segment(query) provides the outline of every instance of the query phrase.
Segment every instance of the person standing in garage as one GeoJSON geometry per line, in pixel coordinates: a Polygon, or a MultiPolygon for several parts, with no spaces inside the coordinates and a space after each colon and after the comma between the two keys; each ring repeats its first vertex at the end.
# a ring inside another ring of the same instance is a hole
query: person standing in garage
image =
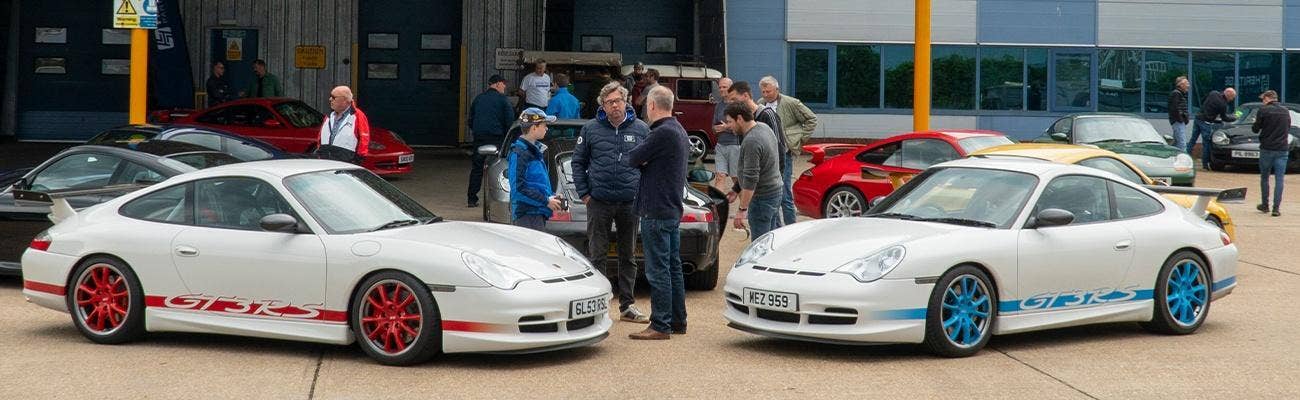
{"type": "Polygon", "coordinates": [[[338,86],[331,90],[329,105],[332,111],[326,118],[321,128],[315,153],[320,158],[359,164],[367,152],[370,140],[370,129],[366,115],[354,105],[352,90],[346,86],[338,86]]]}
{"type": "Polygon", "coordinates": [[[513,143],[509,152],[507,176],[510,184],[510,198],[512,218],[515,225],[544,232],[546,222],[555,212],[561,209],[561,197],[553,192],[548,168],[545,163],[545,146],[538,142],[547,134],[547,124],[556,120],[555,116],[548,116],[540,108],[528,108],[521,113],[519,120],[522,133],[513,143]]]}
{"type": "Polygon", "coordinates": [[[1187,143],[1186,151],[1190,156],[1198,138],[1202,138],[1202,154],[1201,161],[1204,169],[1209,171],[1212,145],[1211,137],[1215,131],[1221,129],[1223,123],[1236,121],[1236,116],[1229,112],[1229,104],[1236,98],[1236,91],[1232,88],[1227,88],[1222,91],[1212,91],[1207,94],[1198,113],[1192,134],[1187,143]]]}
{"type": "Polygon", "coordinates": [[[579,118],[580,105],[578,100],[569,90],[569,77],[565,74],[560,73],[555,75],[555,79],[557,87],[555,94],[552,96],[546,109],[547,114],[555,116],[561,119],[575,119],[579,118]]]}
{"type": "Polygon", "coordinates": [[[225,68],[223,61],[215,61],[212,66],[212,74],[205,83],[205,87],[207,99],[207,106],[210,107],[232,100],[232,95],[230,85],[224,76],[225,68]]]}
{"type": "Polygon", "coordinates": [[[622,321],[638,323],[649,323],[649,317],[635,306],[634,292],[638,269],[632,260],[635,247],[635,234],[638,226],[635,202],[641,175],[639,169],[624,162],[628,152],[644,141],[649,132],[649,126],[637,118],[633,109],[627,102],[628,90],[617,83],[611,82],[600,89],[601,108],[594,119],[583,126],[572,157],[572,167],[577,195],[587,207],[588,217],[587,235],[589,260],[603,270],[608,255],[611,231],[617,228],[616,237],[618,263],[616,292],[619,302],[619,314],[622,321]]]}
{"type": "Polygon", "coordinates": [[[683,213],[683,189],[686,184],[686,176],[690,145],[684,128],[672,114],[674,98],[673,92],[664,87],[650,88],[646,99],[648,119],[652,121],[648,137],[634,148],[626,158],[629,165],[640,168],[641,176],[636,203],[641,220],[641,231],[647,279],[651,287],[651,325],[641,332],[630,334],[630,338],[636,340],[670,340],[670,334],[685,334],[687,326],[684,278],[680,253],[680,226],[683,213]]]}
{"type": "Polygon", "coordinates": [[[1187,125],[1190,121],[1188,111],[1187,93],[1190,85],[1186,76],[1180,76],[1176,78],[1175,89],[1170,92],[1167,103],[1168,119],[1171,126],[1173,136],[1175,141],[1174,146],[1180,149],[1185,149],[1187,146],[1187,125]]]}
{"type": "Polygon", "coordinates": [[[1266,90],[1259,98],[1266,104],[1259,109],[1257,118],[1252,125],[1252,131],[1259,134],[1259,144],[1260,148],[1259,163],[1261,190],[1261,202],[1256,208],[1261,212],[1269,212],[1269,183],[1270,173],[1275,179],[1271,216],[1280,216],[1280,206],[1282,198],[1284,179],[1288,163],[1289,141],[1289,130],[1292,122],[1289,110],[1278,104],[1278,94],[1272,90],[1266,90]]]}
{"type": "Polygon", "coordinates": [[[265,61],[261,59],[253,60],[253,68],[256,78],[250,83],[250,87],[245,92],[241,92],[241,96],[245,96],[249,98],[259,98],[284,97],[284,91],[277,76],[267,72],[267,67],[265,61]]]}
{"type": "Polygon", "coordinates": [[[477,150],[480,146],[489,145],[497,146],[501,145],[513,119],[512,106],[504,94],[506,89],[506,80],[499,75],[492,75],[489,79],[489,88],[474,98],[469,113],[469,124],[473,137],[473,152],[471,156],[471,165],[467,195],[467,205],[471,208],[477,207],[483,179],[482,177],[486,156],[479,154],[477,150]]]}
{"type": "Polygon", "coordinates": [[[523,108],[536,108],[544,111],[549,104],[551,96],[551,91],[554,87],[551,75],[547,73],[547,64],[545,60],[537,60],[534,64],[534,73],[526,75],[522,80],[519,89],[517,89],[518,93],[524,100],[523,108]]]}

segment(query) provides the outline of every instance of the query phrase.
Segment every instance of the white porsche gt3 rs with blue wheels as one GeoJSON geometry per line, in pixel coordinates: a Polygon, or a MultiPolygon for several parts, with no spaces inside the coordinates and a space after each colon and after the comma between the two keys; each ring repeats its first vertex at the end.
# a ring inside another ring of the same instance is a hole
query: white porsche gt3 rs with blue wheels
{"type": "Polygon", "coordinates": [[[1041,161],[989,158],[956,160],[930,168],[876,206],[864,217],[808,221],[781,228],[755,240],[745,249],[726,279],[724,316],[735,329],[771,337],[846,344],[921,343],[941,356],[967,356],[976,353],[994,335],[1096,323],[1135,321],[1159,333],[1182,334],[1194,332],[1205,321],[1212,301],[1230,293],[1236,286],[1237,249],[1228,237],[1201,216],[1211,196],[1225,202],[1244,198],[1244,189],[1145,188],[1097,169],[1041,161]],[[1203,199],[1190,211],[1156,194],[1152,190],[1201,195],[1203,199]]]}
{"type": "Polygon", "coordinates": [[[102,344],[136,340],[147,331],[205,332],[338,344],[360,343],[363,350],[382,364],[407,365],[425,361],[439,352],[523,353],[561,349],[597,343],[608,335],[610,284],[578,251],[552,235],[512,226],[480,223],[445,222],[385,181],[362,168],[330,161],[284,160],[237,164],[180,175],[152,186],[76,213],[63,198],[86,193],[24,193],[25,200],[51,202],[57,224],[33,240],[23,257],[24,294],[32,303],[71,314],[75,326],[89,339],[102,344]]]}

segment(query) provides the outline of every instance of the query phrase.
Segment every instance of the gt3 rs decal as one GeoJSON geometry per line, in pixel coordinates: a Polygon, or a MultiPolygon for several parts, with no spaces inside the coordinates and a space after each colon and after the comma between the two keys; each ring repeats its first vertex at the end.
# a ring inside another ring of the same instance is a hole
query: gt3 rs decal
{"type": "Polygon", "coordinates": [[[1153,289],[1137,289],[1137,285],[1125,288],[1101,288],[1090,290],[1080,290],[1040,293],[1021,300],[1011,300],[999,302],[999,311],[1008,312],[1042,310],[1073,307],[1131,301],[1148,300],[1153,298],[1153,289]]]}
{"type": "Polygon", "coordinates": [[[229,296],[214,296],[199,294],[187,294],[166,297],[162,296],[146,296],[146,303],[147,307],[235,314],[260,317],[267,317],[335,323],[346,323],[346,312],[325,309],[320,305],[296,305],[273,299],[265,300],[252,300],[229,296]]]}

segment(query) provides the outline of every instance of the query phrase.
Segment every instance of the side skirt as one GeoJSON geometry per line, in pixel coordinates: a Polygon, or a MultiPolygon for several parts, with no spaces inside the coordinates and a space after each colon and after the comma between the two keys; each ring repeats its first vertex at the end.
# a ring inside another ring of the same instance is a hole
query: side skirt
{"type": "Polygon", "coordinates": [[[1057,311],[1009,314],[1000,314],[996,322],[996,328],[993,334],[1007,334],[1092,324],[1120,322],[1142,322],[1151,320],[1154,308],[1154,300],[1144,300],[1057,311]]]}

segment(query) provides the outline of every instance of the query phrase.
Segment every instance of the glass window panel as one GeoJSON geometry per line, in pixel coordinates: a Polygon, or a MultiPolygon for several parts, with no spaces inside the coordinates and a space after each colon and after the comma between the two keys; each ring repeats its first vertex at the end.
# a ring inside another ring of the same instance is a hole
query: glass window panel
{"type": "Polygon", "coordinates": [[[1287,87],[1285,92],[1286,102],[1293,103],[1300,102],[1300,53],[1288,53],[1286,56],[1287,67],[1286,65],[1287,75],[1287,87]]]}
{"type": "Polygon", "coordinates": [[[1168,114],[1168,95],[1175,89],[1175,82],[1178,77],[1187,75],[1187,52],[1177,51],[1160,51],[1148,50],[1145,54],[1146,86],[1146,101],[1143,111],[1153,113],[1168,114]]]}
{"type": "MultiPolygon", "coordinates": [[[[1192,52],[1192,96],[1188,99],[1192,115],[1196,114],[1199,110],[1202,102],[1210,91],[1220,91],[1235,84],[1235,53],[1225,52],[1192,52]]],[[[1229,109],[1233,108],[1233,104],[1229,104],[1229,109]]]]}
{"type": "Polygon", "coordinates": [[[914,58],[913,47],[909,45],[887,45],[882,47],[884,75],[884,95],[886,108],[910,109],[913,103],[913,78],[914,58]]]}
{"type": "Polygon", "coordinates": [[[976,58],[976,52],[974,47],[966,46],[934,46],[932,50],[931,103],[934,109],[972,110],[975,108],[976,58]]]}
{"type": "Polygon", "coordinates": [[[1045,49],[1026,49],[1025,61],[1028,75],[1027,96],[1027,110],[1036,111],[1043,111],[1047,110],[1047,104],[1048,96],[1047,92],[1048,72],[1048,51],[1045,49]]]}
{"type": "Polygon", "coordinates": [[[1098,51],[1098,110],[1106,112],[1139,112],[1141,108],[1141,74],[1142,50],[1118,50],[1104,49],[1098,51]]]}
{"type": "Polygon", "coordinates": [[[1243,53],[1239,54],[1240,59],[1238,63],[1238,75],[1237,80],[1240,103],[1255,102],[1259,101],[1259,95],[1268,90],[1281,91],[1281,68],[1282,58],[1280,53],[1243,53]]]}
{"type": "Polygon", "coordinates": [[[989,110],[1022,110],[1024,106],[1024,48],[1015,48],[986,47],[981,49],[980,62],[980,109],[989,110]]]}
{"type": "Polygon", "coordinates": [[[880,104],[880,56],[879,49],[874,46],[852,45],[841,45],[837,47],[836,70],[836,106],[848,108],[878,108],[880,104]]]}
{"type": "Polygon", "coordinates": [[[829,49],[807,49],[795,49],[795,96],[806,103],[823,104],[829,103],[828,85],[829,55],[829,49]]]}
{"type": "Polygon", "coordinates": [[[1057,53],[1054,58],[1055,76],[1054,84],[1055,96],[1053,108],[1057,110],[1082,110],[1091,109],[1090,84],[1091,55],[1087,53],[1057,53]]]}

